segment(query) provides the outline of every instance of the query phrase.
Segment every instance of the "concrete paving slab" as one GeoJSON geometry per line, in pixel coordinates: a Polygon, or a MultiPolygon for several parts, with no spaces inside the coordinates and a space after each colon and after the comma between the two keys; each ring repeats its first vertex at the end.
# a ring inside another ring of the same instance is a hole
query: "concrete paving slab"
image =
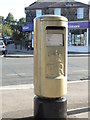
{"type": "MultiPolygon", "coordinates": [[[[9,85],[7,88],[7,86],[0,88],[0,92],[2,92],[2,114],[3,118],[21,118],[33,116],[33,100],[34,96],[33,85],[27,84],[29,85],[21,86],[23,85],[12,86],[10,87],[9,85]]],[[[72,82],[73,83],[68,83],[68,87],[67,100],[68,100],[67,105],[68,110],[67,115],[68,113],[68,118],[88,118],[88,81],[85,81],[81,82],[76,82],[78,83],[72,82]]]]}

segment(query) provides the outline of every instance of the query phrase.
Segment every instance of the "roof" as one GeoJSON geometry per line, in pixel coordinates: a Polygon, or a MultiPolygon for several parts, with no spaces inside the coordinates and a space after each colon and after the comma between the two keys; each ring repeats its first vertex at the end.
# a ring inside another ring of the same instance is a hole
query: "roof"
{"type": "Polygon", "coordinates": [[[25,8],[25,10],[31,10],[38,9],[51,8],[59,8],[66,7],[64,8],[69,7],[87,7],[88,5],[83,3],[74,1],[75,2],[39,2],[37,1],[25,8]]]}
{"type": "Polygon", "coordinates": [[[34,2],[34,3],[25,8],[26,9],[40,9],[47,8],[51,5],[55,3],[53,2],[34,2]]]}

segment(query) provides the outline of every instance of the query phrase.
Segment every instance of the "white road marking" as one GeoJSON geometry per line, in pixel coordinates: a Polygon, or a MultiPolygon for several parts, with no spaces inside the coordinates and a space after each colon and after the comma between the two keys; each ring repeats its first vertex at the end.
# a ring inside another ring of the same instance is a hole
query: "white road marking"
{"type": "Polygon", "coordinates": [[[16,90],[21,89],[31,89],[32,88],[33,90],[34,86],[33,84],[25,84],[23,85],[16,85],[4,86],[0,86],[0,90],[13,90],[18,89],[16,90]]]}
{"type": "Polygon", "coordinates": [[[67,116],[70,118],[77,118],[75,119],[79,118],[77,119],[82,118],[87,118],[88,120],[88,116],[89,110],[88,112],[88,107],[80,107],[82,108],[71,109],[67,111],[72,113],[67,116]],[[74,115],[73,113],[74,111],[74,115]],[[84,112],[84,110],[85,110],[85,111],[84,112]],[[80,111],[80,112],[79,113],[79,111],[80,111]]]}
{"type": "MultiPolygon", "coordinates": [[[[72,109],[68,109],[68,112],[76,110],[86,109],[90,108],[88,106],[86,107],[78,108],[72,109]]],[[[88,111],[87,110],[87,112],[88,112],[88,111]]]]}
{"type": "Polygon", "coordinates": [[[0,55],[1,58],[5,56],[4,55],[0,55]]]}
{"type": "Polygon", "coordinates": [[[77,70],[75,71],[71,71],[74,72],[88,72],[90,70],[77,70]]]}
{"type": "Polygon", "coordinates": [[[70,84],[83,82],[88,82],[90,80],[81,80],[83,81],[79,80],[81,81],[69,81],[66,83],[70,84]]]}

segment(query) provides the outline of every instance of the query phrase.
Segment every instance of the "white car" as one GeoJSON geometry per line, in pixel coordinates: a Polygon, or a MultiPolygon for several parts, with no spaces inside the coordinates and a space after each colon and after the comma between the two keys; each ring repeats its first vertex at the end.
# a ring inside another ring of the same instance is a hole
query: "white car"
{"type": "Polygon", "coordinates": [[[0,41],[0,55],[3,54],[5,55],[6,53],[6,47],[3,41],[1,39],[0,41]]]}

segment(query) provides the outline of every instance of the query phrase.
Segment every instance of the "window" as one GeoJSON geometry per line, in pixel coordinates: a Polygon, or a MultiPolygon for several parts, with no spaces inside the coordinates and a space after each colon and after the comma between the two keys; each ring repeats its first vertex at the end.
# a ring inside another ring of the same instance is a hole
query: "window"
{"type": "Polygon", "coordinates": [[[84,17],[84,8],[78,8],[77,11],[77,18],[79,19],[83,19],[84,17]]]}
{"type": "Polygon", "coordinates": [[[36,10],[36,17],[40,17],[42,14],[42,10],[36,10]]]}
{"type": "Polygon", "coordinates": [[[78,46],[76,45],[81,46],[86,46],[87,44],[87,29],[75,29],[77,30],[73,29],[71,30],[69,30],[68,39],[68,45],[71,46],[78,46]]]}
{"type": "Polygon", "coordinates": [[[61,9],[59,8],[55,8],[54,10],[54,14],[57,15],[61,15],[61,9]]]}

